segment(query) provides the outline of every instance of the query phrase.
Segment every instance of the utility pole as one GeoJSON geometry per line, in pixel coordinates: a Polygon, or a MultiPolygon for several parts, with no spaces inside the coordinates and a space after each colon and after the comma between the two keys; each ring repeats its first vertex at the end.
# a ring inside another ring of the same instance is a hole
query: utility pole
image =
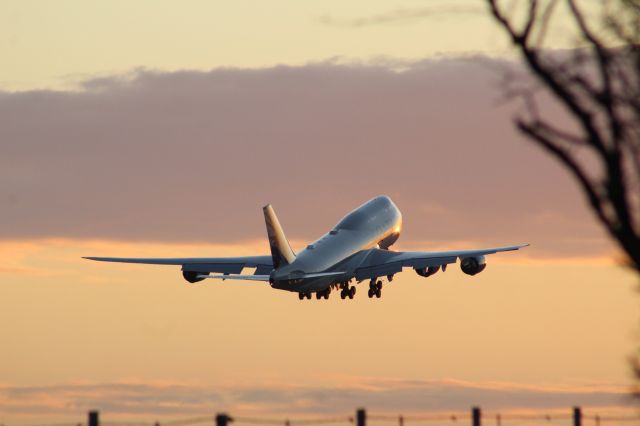
{"type": "Polygon", "coordinates": [[[577,406],[573,408],[573,422],[574,426],[581,426],[582,424],[582,416],[581,407],[577,406]]]}
{"type": "Polygon", "coordinates": [[[216,415],[216,426],[227,426],[229,422],[233,422],[233,418],[232,418],[225,413],[220,413],[216,415]]]}
{"type": "Polygon", "coordinates": [[[99,413],[97,410],[93,410],[88,412],[88,426],[99,426],[99,413]]]}
{"type": "Polygon", "coordinates": [[[472,426],[481,426],[481,409],[478,407],[473,407],[472,410],[472,426]]]}
{"type": "Polygon", "coordinates": [[[357,410],[356,415],[357,422],[357,426],[366,426],[366,410],[362,408],[357,410]]]}

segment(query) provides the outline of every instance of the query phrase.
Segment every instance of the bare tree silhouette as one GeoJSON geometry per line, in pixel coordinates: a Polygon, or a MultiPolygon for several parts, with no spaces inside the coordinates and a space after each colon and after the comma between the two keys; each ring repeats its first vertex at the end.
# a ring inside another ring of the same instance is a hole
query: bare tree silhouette
{"type": "Polygon", "coordinates": [[[516,87],[506,88],[507,92],[524,100],[525,112],[516,117],[515,122],[518,129],[560,161],[577,180],[598,220],[626,255],[629,265],[640,275],[640,0],[603,0],[597,19],[588,16],[576,0],[530,0],[506,5],[497,0],[487,0],[491,13],[500,26],[508,33],[513,45],[522,57],[528,71],[535,76],[537,86],[516,87]],[[563,28],[576,34],[575,49],[559,52],[544,48],[545,37],[558,6],[566,8],[571,19],[569,27],[563,21],[563,28]],[[536,98],[541,90],[552,97],[571,119],[572,125],[567,128],[554,123],[554,117],[541,113],[536,107],[536,98]],[[523,6],[527,9],[515,10],[509,6],[523,6]]]}

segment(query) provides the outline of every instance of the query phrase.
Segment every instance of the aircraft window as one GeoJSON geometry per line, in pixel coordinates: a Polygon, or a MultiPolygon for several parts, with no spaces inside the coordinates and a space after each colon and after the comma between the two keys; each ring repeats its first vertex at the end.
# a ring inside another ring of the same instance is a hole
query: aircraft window
{"type": "Polygon", "coordinates": [[[336,229],[334,229],[330,231],[329,234],[332,235],[336,235],[338,232],[338,230],[336,229]]]}
{"type": "Polygon", "coordinates": [[[312,244],[311,244],[307,246],[307,249],[313,249],[316,247],[312,244]]]}

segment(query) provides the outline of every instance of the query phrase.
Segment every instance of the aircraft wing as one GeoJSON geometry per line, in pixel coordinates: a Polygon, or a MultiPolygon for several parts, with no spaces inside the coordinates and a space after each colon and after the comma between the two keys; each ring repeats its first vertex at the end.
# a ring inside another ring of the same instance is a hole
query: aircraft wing
{"type": "Polygon", "coordinates": [[[353,274],[358,282],[367,279],[375,279],[379,277],[390,275],[401,272],[403,267],[411,267],[417,269],[428,267],[443,267],[465,257],[482,256],[499,252],[512,251],[528,246],[528,244],[523,245],[509,246],[492,248],[433,252],[420,252],[416,251],[406,252],[399,252],[387,250],[375,249],[366,250],[359,253],[356,260],[357,265],[353,271],[353,274]]]}
{"type": "Polygon", "coordinates": [[[225,274],[240,274],[243,268],[247,267],[251,268],[256,267],[255,275],[269,275],[273,269],[272,256],[251,256],[229,257],[205,258],[126,258],[104,257],[84,257],[84,259],[107,262],[166,265],[178,265],[182,266],[182,271],[189,272],[198,272],[206,274],[213,272],[225,274]]]}

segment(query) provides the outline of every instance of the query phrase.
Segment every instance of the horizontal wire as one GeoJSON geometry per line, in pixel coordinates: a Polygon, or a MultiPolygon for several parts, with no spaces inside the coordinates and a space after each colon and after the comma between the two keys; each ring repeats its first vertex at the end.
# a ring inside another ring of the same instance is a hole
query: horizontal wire
{"type": "MultiPolygon", "coordinates": [[[[640,416],[601,416],[603,417],[598,416],[597,418],[601,421],[614,422],[621,422],[636,421],[640,421],[640,416]]],[[[592,419],[596,419],[595,415],[588,418],[592,419]]]]}
{"type": "Polygon", "coordinates": [[[398,421],[402,420],[404,422],[427,421],[449,421],[466,420],[470,418],[470,415],[466,414],[440,414],[436,415],[407,415],[409,416],[399,415],[394,416],[388,415],[367,415],[367,419],[377,420],[398,421]]]}
{"type": "MultiPolygon", "coordinates": [[[[86,425],[82,422],[66,422],[62,423],[50,423],[34,424],[30,424],[20,425],[23,426],[84,426],[86,425]]],[[[6,423],[2,423],[0,426],[10,426],[6,423]]]]}
{"type": "Polygon", "coordinates": [[[240,417],[236,417],[230,416],[232,422],[236,422],[252,424],[263,424],[282,425],[286,423],[286,419],[281,419],[283,420],[278,419],[262,418],[240,417]]]}
{"type": "Polygon", "coordinates": [[[290,424],[301,425],[320,424],[337,423],[341,423],[345,422],[349,423],[353,423],[354,421],[353,417],[347,417],[322,418],[310,419],[290,420],[290,424]]]}
{"type": "Polygon", "coordinates": [[[156,424],[156,422],[124,422],[126,421],[118,422],[114,422],[110,421],[108,422],[100,422],[99,425],[102,426],[151,426],[156,424]]]}
{"type": "MultiPolygon", "coordinates": [[[[319,424],[342,423],[354,423],[356,419],[352,416],[326,417],[303,419],[248,417],[237,417],[229,416],[229,422],[263,425],[292,426],[301,426],[319,424]]],[[[471,419],[470,413],[437,414],[429,415],[402,415],[372,414],[366,413],[366,420],[403,423],[423,421],[462,421],[471,419]]],[[[195,424],[210,423],[216,423],[216,416],[200,416],[166,421],[150,422],[99,422],[99,426],[183,426],[195,424]]],[[[540,420],[544,421],[565,420],[574,418],[571,414],[544,414],[540,413],[518,414],[483,412],[481,418],[487,422],[498,418],[502,421],[519,420],[540,420]]],[[[601,422],[616,423],[640,421],[640,415],[611,415],[587,414],[583,413],[582,420],[597,420],[601,422]]],[[[83,422],[63,422],[57,423],[27,424],[20,426],[88,426],[83,422]]],[[[9,426],[6,422],[0,426],[9,426]]]]}
{"type": "Polygon", "coordinates": [[[276,419],[256,418],[237,417],[232,417],[232,421],[244,423],[255,424],[291,425],[304,425],[321,424],[334,423],[353,422],[353,417],[333,417],[309,419],[302,419],[298,420],[292,419],[284,419],[280,420],[276,419]]]}
{"type": "Polygon", "coordinates": [[[172,426],[176,426],[194,424],[208,422],[215,422],[215,416],[202,416],[200,417],[196,417],[181,419],[174,420],[163,422],[159,422],[160,425],[167,426],[171,425],[172,426]]]}
{"type": "MultiPolygon", "coordinates": [[[[551,415],[529,414],[524,414],[520,415],[515,414],[511,415],[500,415],[500,420],[544,420],[546,421],[571,419],[573,417],[570,415],[559,414],[557,415],[551,415]]],[[[494,418],[497,416],[491,416],[490,418],[494,418]]],[[[482,416],[486,418],[488,416],[482,416]]]]}

